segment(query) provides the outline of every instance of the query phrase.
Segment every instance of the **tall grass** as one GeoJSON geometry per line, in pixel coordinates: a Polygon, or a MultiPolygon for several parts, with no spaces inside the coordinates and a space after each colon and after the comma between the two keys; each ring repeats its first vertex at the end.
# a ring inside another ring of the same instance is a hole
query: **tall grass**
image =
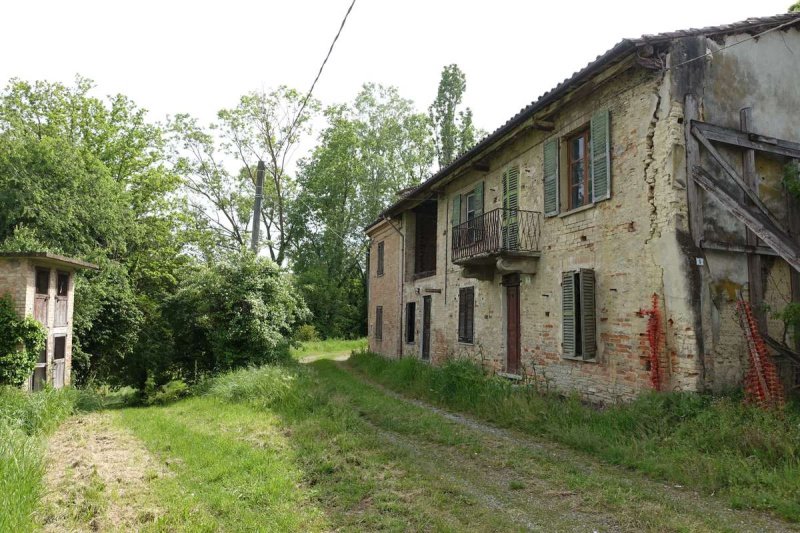
{"type": "Polygon", "coordinates": [[[609,462],[634,468],[654,477],[705,491],[725,494],[732,506],[768,509],[787,519],[800,522],[800,412],[792,407],[781,413],[770,413],[745,405],[736,397],[717,397],[688,393],[647,393],[630,403],[601,409],[583,404],[579,399],[543,394],[532,388],[514,385],[503,378],[486,376],[478,366],[466,360],[453,360],[435,368],[411,358],[393,361],[368,353],[351,356],[349,364],[372,379],[397,391],[457,410],[467,412],[499,425],[546,437],[599,457],[609,462]]]}
{"type": "Polygon", "coordinates": [[[48,389],[33,394],[9,387],[0,387],[0,531],[30,531],[36,528],[32,518],[42,490],[44,441],[43,437],[52,431],[79,406],[89,407],[92,395],[69,389],[57,391],[48,389]]]}

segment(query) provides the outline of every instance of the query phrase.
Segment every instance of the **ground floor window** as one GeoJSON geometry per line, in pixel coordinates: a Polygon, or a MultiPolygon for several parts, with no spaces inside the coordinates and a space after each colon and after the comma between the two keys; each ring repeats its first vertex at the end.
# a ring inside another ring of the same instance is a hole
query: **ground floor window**
{"type": "Polygon", "coordinates": [[[406,305],[406,343],[413,343],[415,340],[416,310],[416,302],[408,302],[406,305]]]}
{"type": "Polygon", "coordinates": [[[464,287],[459,290],[459,311],[458,338],[459,342],[472,343],[474,339],[474,287],[464,287]]]}
{"type": "Polygon", "coordinates": [[[563,272],[562,279],[562,349],[564,357],[590,360],[596,358],[596,323],[595,300],[595,275],[593,270],[585,269],[563,272]]]}
{"type": "Polygon", "coordinates": [[[376,314],[374,335],[376,340],[382,340],[383,318],[383,310],[382,306],[376,306],[376,314]]]}

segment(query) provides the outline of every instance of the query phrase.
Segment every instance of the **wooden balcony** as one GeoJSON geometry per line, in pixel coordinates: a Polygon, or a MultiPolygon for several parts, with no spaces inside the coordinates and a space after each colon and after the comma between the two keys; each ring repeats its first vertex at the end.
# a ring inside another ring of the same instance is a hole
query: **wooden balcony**
{"type": "Polygon", "coordinates": [[[465,266],[501,265],[497,260],[538,258],[540,254],[539,242],[541,227],[541,213],[538,212],[498,208],[487,212],[483,215],[453,227],[452,236],[452,263],[465,266]]]}

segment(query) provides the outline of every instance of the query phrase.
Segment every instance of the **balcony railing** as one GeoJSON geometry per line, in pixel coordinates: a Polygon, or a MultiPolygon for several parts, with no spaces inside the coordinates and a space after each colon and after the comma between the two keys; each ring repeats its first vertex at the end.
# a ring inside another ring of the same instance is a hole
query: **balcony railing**
{"type": "Polygon", "coordinates": [[[467,262],[471,259],[486,258],[498,255],[533,255],[539,251],[539,243],[541,223],[541,213],[537,212],[498,208],[453,227],[452,240],[452,262],[467,262]]]}

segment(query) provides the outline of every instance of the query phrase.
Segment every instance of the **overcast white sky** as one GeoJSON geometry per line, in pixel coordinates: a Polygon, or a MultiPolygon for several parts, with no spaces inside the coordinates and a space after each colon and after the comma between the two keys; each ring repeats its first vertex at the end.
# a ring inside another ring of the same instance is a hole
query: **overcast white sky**
{"type": "MultiPolygon", "coordinates": [[[[17,0],[5,4],[0,40],[0,82],[13,78],[71,81],[77,72],[96,81],[98,95],[122,92],[150,111],[153,121],[178,112],[188,112],[209,122],[218,109],[235,105],[241,93],[286,84],[307,92],[350,1],[346,0],[179,1],[57,1],[17,0]]],[[[439,0],[358,0],[314,94],[325,103],[350,101],[364,81],[396,85],[403,96],[413,99],[422,111],[433,101],[442,67],[456,62],[467,75],[466,103],[474,109],[476,125],[490,132],[536,98],[624,37],[730,22],[785,12],[793,0],[668,0],[660,2],[568,1],[563,2],[439,0]]]]}

